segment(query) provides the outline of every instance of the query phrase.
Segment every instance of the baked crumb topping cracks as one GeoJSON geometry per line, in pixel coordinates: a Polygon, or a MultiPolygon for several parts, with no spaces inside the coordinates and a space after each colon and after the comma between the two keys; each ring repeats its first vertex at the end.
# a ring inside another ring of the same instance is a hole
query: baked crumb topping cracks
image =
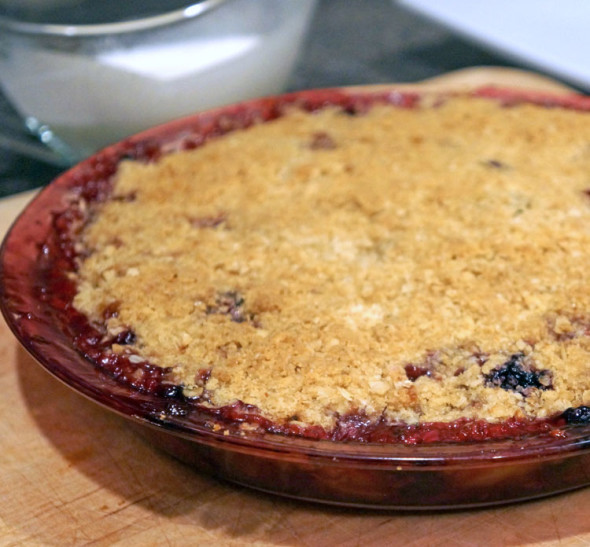
{"type": "Polygon", "coordinates": [[[164,156],[154,163],[122,162],[117,173],[111,198],[97,205],[79,240],[76,308],[107,330],[108,350],[132,363],[149,363],[168,370],[187,396],[212,409],[245,403],[275,422],[346,429],[346,416],[361,416],[374,423],[416,423],[548,418],[568,411],[572,421],[585,421],[584,405],[590,403],[590,254],[590,118],[588,113],[523,104],[505,107],[486,99],[455,98],[433,108],[399,108],[377,105],[362,115],[351,116],[331,107],[312,114],[294,111],[277,120],[228,134],[197,149],[164,156]]]}

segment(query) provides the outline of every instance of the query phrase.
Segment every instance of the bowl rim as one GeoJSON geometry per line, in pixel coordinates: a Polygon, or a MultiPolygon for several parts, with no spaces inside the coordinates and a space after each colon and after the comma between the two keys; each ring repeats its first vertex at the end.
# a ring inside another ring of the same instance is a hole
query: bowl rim
{"type": "Polygon", "coordinates": [[[75,37],[97,37],[127,33],[132,33],[169,25],[186,20],[192,19],[210,12],[231,0],[193,0],[192,2],[188,1],[186,7],[164,12],[162,14],[123,21],[95,24],[55,24],[28,22],[0,15],[0,29],[6,31],[32,36],[33,35],[74,38],[75,37]]]}
{"type": "MultiPolygon", "coordinates": [[[[373,89],[365,87],[334,88],[302,91],[242,102],[198,113],[159,125],[107,147],[63,173],[34,197],[9,228],[0,248],[0,309],[10,329],[27,351],[42,367],[75,391],[137,424],[208,446],[275,459],[294,461],[312,461],[325,465],[337,464],[343,466],[423,470],[491,466],[549,460],[575,456],[590,449],[590,425],[567,426],[568,436],[534,436],[521,439],[506,439],[459,443],[428,443],[416,445],[346,442],[283,436],[270,433],[246,435],[220,433],[205,427],[198,419],[164,413],[159,406],[154,412],[154,395],[142,394],[117,382],[79,354],[54,324],[50,315],[46,316],[20,293],[24,283],[27,290],[33,291],[33,275],[24,275],[23,265],[34,266],[43,239],[51,229],[51,218],[56,208],[64,207],[83,174],[91,173],[104,162],[117,162],[127,156],[129,150],[156,142],[164,154],[175,150],[190,135],[207,130],[217,137],[216,124],[227,125],[227,119],[245,112],[267,115],[278,108],[311,102],[321,107],[352,98],[361,101],[384,100],[398,104],[405,100],[430,95],[447,97],[450,93],[408,91],[401,87],[380,85],[373,89]],[[39,336],[39,329],[55,337],[39,336]]],[[[493,87],[477,88],[471,95],[510,101],[521,101],[590,111],[590,97],[541,93],[493,87]]]]}

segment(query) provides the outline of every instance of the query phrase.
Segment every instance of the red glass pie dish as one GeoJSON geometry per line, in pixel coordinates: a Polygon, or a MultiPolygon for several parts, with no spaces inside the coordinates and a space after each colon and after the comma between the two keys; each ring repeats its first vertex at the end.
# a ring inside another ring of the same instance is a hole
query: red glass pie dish
{"type": "MultiPolygon", "coordinates": [[[[408,509],[445,509],[487,505],[524,500],[570,490],[590,483],[590,425],[571,425],[547,432],[518,438],[454,443],[427,443],[418,445],[339,442],[266,434],[241,434],[210,429],[211,416],[198,412],[176,412],[169,400],[125,386],[84,359],[72,341],[72,331],[62,312],[42,295],[48,291],[42,261],[46,241],[55,235],[55,216],[68,208],[72,198],[82,192],[89,196],[99,193],[122,159],[131,157],[148,162],[172,150],[193,148],[224,133],[278,117],[286,106],[295,105],[311,110],[330,104],[360,111],[375,102],[387,102],[410,107],[419,98],[416,93],[384,88],[377,91],[345,90],[308,91],[244,103],[196,115],[158,127],[111,146],[68,171],[41,192],[18,218],[3,243],[0,258],[0,305],[6,321],[20,342],[43,367],[76,391],[128,419],[131,426],[158,447],[201,471],[256,489],[305,500],[361,507],[408,509]]],[[[496,89],[483,89],[476,92],[505,102],[532,101],[545,105],[590,110],[590,100],[582,97],[526,94],[496,89]]]]}

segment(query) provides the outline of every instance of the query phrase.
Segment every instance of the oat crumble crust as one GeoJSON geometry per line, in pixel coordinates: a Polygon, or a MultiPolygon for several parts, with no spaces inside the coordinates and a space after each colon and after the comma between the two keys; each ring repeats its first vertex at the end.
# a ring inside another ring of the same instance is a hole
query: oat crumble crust
{"type": "Polygon", "coordinates": [[[270,418],[333,427],[337,415],[360,410],[371,416],[409,423],[476,418],[497,421],[512,417],[547,417],[590,401],[590,114],[523,104],[504,108],[488,99],[455,98],[435,108],[406,109],[375,105],[368,114],[351,116],[332,108],[312,114],[294,111],[279,119],[215,139],[199,149],[171,154],[150,165],[127,161],[120,166],[112,199],[102,205],[82,237],[88,256],[80,265],[75,306],[99,324],[109,306],[118,312],[106,322],[111,333],[130,327],[136,336],[133,344],[112,349],[137,354],[162,367],[171,367],[188,395],[203,395],[205,404],[218,407],[239,400],[255,405],[270,418]],[[491,374],[516,355],[521,365],[542,373],[540,388],[506,389],[489,381],[491,374]]]}

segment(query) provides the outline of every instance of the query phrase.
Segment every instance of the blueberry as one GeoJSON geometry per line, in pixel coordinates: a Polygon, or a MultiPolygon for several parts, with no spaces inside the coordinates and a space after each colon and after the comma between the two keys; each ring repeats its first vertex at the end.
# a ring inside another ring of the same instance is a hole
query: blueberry
{"type": "Polygon", "coordinates": [[[134,344],[136,340],[136,335],[132,330],[128,329],[123,331],[116,335],[113,341],[114,344],[125,345],[134,344]]]}
{"type": "Polygon", "coordinates": [[[552,381],[551,372],[547,370],[538,370],[528,363],[525,362],[525,357],[523,353],[516,353],[511,356],[510,359],[484,376],[488,387],[499,387],[506,390],[512,390],[527,395],[530,388],[535,388],[543,390],[552,389],[552,381]]]}
{"type": "Polygon", "coordinates": [[[563,417],[568,424],[586,424],[590,423],[590,407],[586,406],[580,406],[576,408],[569,408],[563,412],[563,417]]]}
{"type": "Polygon", "coordinates": [[[208,306],[207,313],[216,313],[229,315],[232,321],[239,323],[241,323],[248,320],[249,318],[243,307],[244,303],[243,297],[236,291],[226,291],[228,292],[221,293],[217,296],[215,306],[208,306]]]}

